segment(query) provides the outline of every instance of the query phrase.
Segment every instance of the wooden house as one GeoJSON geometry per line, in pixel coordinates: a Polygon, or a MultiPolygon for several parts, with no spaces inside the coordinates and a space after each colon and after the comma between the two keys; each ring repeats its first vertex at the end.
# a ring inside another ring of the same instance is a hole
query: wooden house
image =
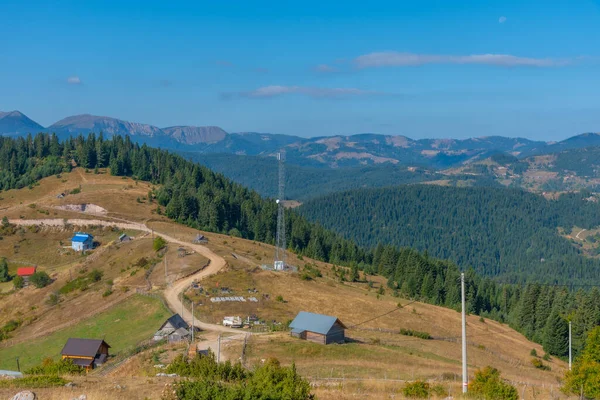
{"type": "Polygon", "coordinates": [[[301,311],[292,322],[290,325],[291,331],[291,335],[298,338],[322,344],[341,343],[345,343],[345,331],[346,327],[337,317],[301,311]]]}
{"type": "Polygon", "coordinates": [[[86,372],[96,367],[105,363],[108,357],[110,347],[104,340],[77,338],[69,338],[67,342],[61,351],[62,359],[71,359],[75,365],[78,365],[86,369],[86,372]]]}

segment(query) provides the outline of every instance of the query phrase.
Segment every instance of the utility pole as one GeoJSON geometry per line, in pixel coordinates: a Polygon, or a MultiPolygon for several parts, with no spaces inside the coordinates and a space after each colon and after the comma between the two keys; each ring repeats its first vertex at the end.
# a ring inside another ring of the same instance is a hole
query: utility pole
{"type": "Polygon", "coordinates": [[[20,373],[20,368],[19,357],[16,357],[17,368],[20,373]]]}
{"type": "Polygon", "coordinates": [[[572,368],[572,336],[571,325],[571,321],[569,321],[569,370],[573,369],[572,368]]]}
{"type": "Polygon", "coordinates": [[[194,342],[194,304],[193,300],[191,305],[192,313],[192,345],[194,342]]]}
{"type": "Polygon", "coordinates": [[[218,337],[217,358],[217,363],[221,362],[220,361],[221,345],[221,334],[219,334],[218,337]]]}
{"type": "Polygon", "coordinates": [[[468,384],[467,356],[466,330],[466,318],[465,295],[465,282],[464,271],[461,275],[461,290],[462,312],[462,365],[463,381],[463,385],[462,392],[467,394],[468,384]]]}
{"type": "Polygon", "coordinates": [[[169,286],[168,277],[168,273],[167,258],[165,253],[164,263],[165,265],[165,281],[167,286],[169,286]]]}

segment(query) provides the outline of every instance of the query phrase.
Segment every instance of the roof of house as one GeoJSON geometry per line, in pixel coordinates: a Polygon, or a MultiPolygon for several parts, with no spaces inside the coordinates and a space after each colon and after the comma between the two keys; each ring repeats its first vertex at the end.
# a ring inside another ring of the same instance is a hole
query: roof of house
{"type": "Polygon", "coordinates": [[[181,337],[185,337],[191,334],[187,329],[183,328],[178,328],[178,329],[174,331],[171,335],[176,335],[181,337]]]}
{"type": "Polygon", "coordinates": [[[170,323],[173,328],[178,329],[180,328],[189,329],[190,326],[188,324],[179,314],[173,314],[169,319],[168,318],[158,330],[162,330],[166,325],[170,323]]]}
{"type": "Polygon", "coordinates": [[[93,239],[93,236],[88,234],[82,233],[75,233],[75,234],[71,240],[73,241],[71,242],[84,242],[90,239],[93,239]]]}
{"type": "Polygon", "coordinates": [[[347,328],[337,317],[301,311],[292,322],[290,325],[294,332],[299,333],[303,331],[308,331],[326,335],[337,321],[342,327],[347,328]]]}
{"type": "Polygon", "coordinates": [[[33,275],[36,271],[36,267],[21,267],[17,269],[17,275],[20,276],[28,276],[33,275]]]}
{"type": "Polygon", "coordinates": [[[63,348],[61,352],[62,355],[77,356],[90,357],[95,357],[98,351],[102,344],[106,344],[110,349],[110,346],[103,340],[93,339],[73,338],[69,338],[67,342],[63,348]]]}

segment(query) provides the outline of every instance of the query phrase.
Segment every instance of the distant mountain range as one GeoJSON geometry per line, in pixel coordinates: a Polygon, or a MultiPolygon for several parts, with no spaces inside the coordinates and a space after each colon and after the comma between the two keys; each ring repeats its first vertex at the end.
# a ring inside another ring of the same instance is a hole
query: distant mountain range
{"type": "Polygon", "coordinates": [[[438,169],[467,165],[487,158],[496,153],[506,153],[519,158],[593,146],[600,145],[600,133],[586,133],[559,142],[547,142],[497,136],[473,138],[463,140],[453,139],[425,139],[415,140],[407,137],[367,133],[348,136],[341,135],[326,137],[304,138],[296,136],[249,132],[229,133],[216,126],[178,126],[162,128],[151,125],[86,114],[68,117],[45,128],[18,111],[0,113],[0,135],[21,135],[43,131],[56,133],[61,138],[75,135],[102,132],[106,138],[115,135],[130,136],[134,141],[172,150],[190,152],[269,156],[284,148],[289,163],[320,168],[325,167],[349,167],[387,164],[394,165],[412,165],[438,169]]]}

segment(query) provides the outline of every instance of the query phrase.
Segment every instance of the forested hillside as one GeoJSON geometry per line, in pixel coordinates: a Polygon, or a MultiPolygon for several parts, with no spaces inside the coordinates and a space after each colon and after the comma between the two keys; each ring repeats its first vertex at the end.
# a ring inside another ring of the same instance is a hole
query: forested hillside
{"type": "Polygon", "coordinates": [[[505,282],[524,282],[532,280],[561,284],[600,283],[600,260],[586,258],[566,239],[559,236],[557,227],[569,228],[576,226],[588,229],[600,225],[600,205],[588,192],[565,194],[555,201],[549,201],[540,196],[514,189],[440,187],[428,185],[410,185],[394,188],[357,190],[328,196],[305,203],[298,211],[311,220],[317,221],[366,247],[375,246],[379,243],[413,247],[436,257],[452,260],[463,267],[472,267],[478,272],[505,282]]]}
{"type": "MultiPolygon", "coordinates": [[[[154,183],[158,186],[148,196],[157,203],[157,210],[171,218],[189,226],[272,243],[275,230],[276,212],[275,203],[207,169],[168,152],[133,143],[127,138],[115,137],[109,140],[91,135],[59,142],[55,135],[40,134],[34,137],[14,139],[0,137],[0,190],[32,186],[42,177],[69,171],[76,165],[89,169],[108,168],[113,175],[129,176],[154,183]]],[[[388,277],[388,289],[395,294],[453,308],[460,307],[459,268],[451,262],[433,258],[410,249],[399,249],[392,246],[377,246],[372,250],[364,249],[315,223],[310,223],[296,213],[290,212],[287,219],[288,241],[290,250],[302,255],[334,264],[333,269],[341,281],[369,279],[369,275],[378,274],[388,277]],[[364,271],[362,279],[358,270],[364,271]]],[[[530,285],[525,288],[517,285],[501,284],[469,270],[467,274],[467,294],[469,311],[509,323],[529,337],[542,342],[549,353],[562,356],[566,353],[566,315],[574,321],[576,352],[580,351],[586,332],[600,322],[600,311],[598,307],[598,292],[570,292],[564,288],[549,286],[530,285]]],[[[592,221],[594,208],[587,208],[578,198],[569,197],[564,204],[583,206],[584,213],[574,212],[580,219],[592,221]]],[[[411,212],[421,212],[433,219],[435,214],[427,211],[428,205],[424,201],[411,212]]],[[[349,215],[337,213],[340,227],[360,209],[352,208],[349,215]]],[[[512,192],[503,204],[515,206],[519,194],[512,192]]],[[[532,200],[527,205],[526,212],[535,214],[540,204],[532,200]]],[[[514,223],[515,216],[507,215],[507,227],[514,223]]],[[[565,212],[555,218],[556,223],[569,216],[565,212]]],[[[459,203],[461,199],[444,198],[446,203],[459,203]]],[[[413,190],[431,190],[442,189],[415,186],[413,190]]],[[[460,211],[461,218],[469,218],[468,214],[460,211]]],[[[378,220],[371,221],[362,221],[367,225],[378,220]]],[[[497,200],[496,207],[504,202],[497,200]]],[[[462,245],[459,239],[453,244],[462,245]]],[[[444,209],[438,206],[437,213],[444,209]]]]}
{"type": "MultiPolygon", "coordinates": [[[[447,185],[482,186],[500,186],[491,176],[456,175],[450,176],[443,175],[431,169],[390,164],[356,167],[331,168],[324,166],[301,165],[288,162],[286,166],[286,199],[304,201],[332,193],[354,189],[394,186],[404,184],[434,181],[440,181],[447,185]]],[[[263,196],[276,197],[278,188],[278,175],[277,162],[274,157],[269,157],[219,154],[181,153],[185,157],[206,166],[247,187],[255,190],[263,196]]]]}

